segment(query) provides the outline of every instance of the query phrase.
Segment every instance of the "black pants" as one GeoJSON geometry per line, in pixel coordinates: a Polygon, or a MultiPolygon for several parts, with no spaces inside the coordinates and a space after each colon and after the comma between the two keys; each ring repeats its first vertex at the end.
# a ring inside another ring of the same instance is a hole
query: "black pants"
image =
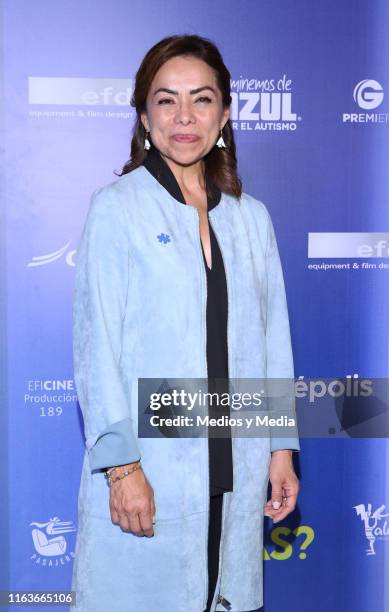
{"type": "MultiPolygon", "coordinates": [[[[222,521],[222,512],[223,494],[220,494],[210,497],[210,513],[208,539],[208,574],[209,578],[208,597],[206,610],[203,612],[209,612],[212,603],[218,575],[219,565],[219,551],[221,531],[222,521]]],[[[260,608],[261,612],[263,612],[263,608],[260,608]]]]}

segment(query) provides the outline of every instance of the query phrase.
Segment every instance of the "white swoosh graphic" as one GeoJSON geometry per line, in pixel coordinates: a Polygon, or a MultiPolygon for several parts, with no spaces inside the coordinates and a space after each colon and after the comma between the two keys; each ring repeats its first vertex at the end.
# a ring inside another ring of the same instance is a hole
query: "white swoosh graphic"
{"type": "Polygon", "coordinates": [[[59,250],[46,255],[40,256],[34,256],[31,261],[27,265],[28,267],[44,265],[52,262],[59,258],[63,255],[70,244],[69,240],[68,243],[59,250]]]}

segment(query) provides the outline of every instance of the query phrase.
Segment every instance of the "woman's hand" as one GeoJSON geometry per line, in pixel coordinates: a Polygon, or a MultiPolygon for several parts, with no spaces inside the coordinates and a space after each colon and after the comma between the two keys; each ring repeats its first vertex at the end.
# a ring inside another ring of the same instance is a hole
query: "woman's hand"
{"type": "MultiPolygon", "coordinates": [[[[138,536],[144,536],[151,537],[154,535],[153,524],[153,518],[155,514],[154,494],[153,490],[142,469],[138,469],[124,478],[112,483],[110,490],[110,509],[112,522],[119,525],[125,531],[129,531],[138,536]]],[[[134,466],[136,462],[125,466],[120,466],[114,473],[115,477],[121,473],[126,468],[134,466]]]]}
{"type": "Polygon", "coordinates": [[[270,517],[276,523],[282,520],[290,513],[294,510],[296,503],[299,490],[299,481],[294,471],[292,459],[292,450],[279,450],[273,451],[270,464],[270,479],[272,490],[271,499],[266,504],[264,508],[264,515],[270,517]]]}

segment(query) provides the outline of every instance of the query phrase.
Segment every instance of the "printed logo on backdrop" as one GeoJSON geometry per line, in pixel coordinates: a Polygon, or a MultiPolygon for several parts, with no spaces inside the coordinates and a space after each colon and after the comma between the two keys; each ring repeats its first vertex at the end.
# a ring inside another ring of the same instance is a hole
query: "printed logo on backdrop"
{"type": "Polygon", "coordinates": [[[274,560],[279,561],[285,561],[292,558],[295,559],[305,560],[310,557],[308,549],[313,543],[316,536],[314,528],[309,525],[300,525],[293,529],[286,526],[275,527],[268,531],[265,527],[265,535],[263,553],[263,560],[266,561],[274,560]]]}
{"type": "Polygon", "coordinates": [[[74,380],[70,379],[66,380],[28,380],[26,390],[24,394],[24,402],[25,406],[36,406],[39,410],[41,417],[58,417],[62,416],[64,407],[70,404],[77,404],[78,398],[75,388],[74,380]]]}
{"type": "Polygon", "coordinates": [[[352,95],[356,106],[364,112],[344,112],[342,115],[342,123],[388,123],[389,119],[389,112],[367,112],[370,111],[375,111],[382,103],[384,99],[384,93],[382,85],[377,81],[373,79],[364,79],[355,85],[352,95]]]}
{"type": "Polygon", "coordinates": [[[40,106],[41,108],[29,108],[29,116],[36,119],[47,118],[96,118],[127,119],[133,117],[135,111],[130,108],[130,101],[132,93],[132,79],[102,78],[40,77],[28,77],[28,100],[29,106],[40,106]],[[126,107],[126,110],[108,110],[103,107],[126,107]],[[68,106],[79,107],[69,109],[68,106]]]}
{"type": "Polygon", "coordinates": [[[308,263],[307,268],[311,270],[389,270],[389,232],[374,233],[352,232],[310,232],[308,235],[308,259],[318,259],[323,260],[317,263],[308,263]],[[350,261],[339,263],[329,263],[323,259],[349,259],[350,261]],[[378,259],[384,261],[373,261],[378,259]]]}
{"type": "Polygon", "coordinates": [[[74,536],[68,535],[77,531],[72,521],[62,521],[56,516],[45,522],[30,522],[32,540],[35,552],[31,555],[30,559],[37,565],[48,567],[60,567],[65,565],[74,559],[75,555],[74,550],[74,536]]]}
{"type": "Polygon", "coordinates": [[[364,530],[365,537],[369,546],[366,550],[366,555],[376,555],[375,545],[377,540],[384,540],[389,541],[389,527],[387,519],[389,517],[389,513],[384,513],[386,506],[384,505],[379,506],[376,510],[372,511],[372,505],[370,502],[366,508],[364,504],[360,504],[354,507],[357,515],[361,520],[364,530]]]}
{"type": "Polygon", "coordinates": [[[72,267],[75,267],[74,258],[76,250],[68,250],[71,241],[68,241],[64,246],[57,250],[48,254],[33,256],[29,262],[27,263],[27,267],[35,267],[40,266],[47,265],[62,258],[66,264],[72,267]]]}
{"type": "Polygon", "coordinates": [[[243,131],[295,131],[302,118],[295,113],[293,107],[292,79],[288,79],[285,73],[280,79],[264,79],[248,78],[241,76],[237,79],[231,79],[231,95],[232,99],[230,119],[234,130],[243,131]]]}

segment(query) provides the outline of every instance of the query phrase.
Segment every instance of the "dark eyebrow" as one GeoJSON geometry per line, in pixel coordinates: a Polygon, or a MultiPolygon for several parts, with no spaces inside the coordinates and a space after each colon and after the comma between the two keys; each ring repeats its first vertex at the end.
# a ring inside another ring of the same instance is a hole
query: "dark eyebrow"
{"type": "MultiPolygon", "coordinates": [[[[211,90],[216,96],[216,92],[214,88],[210,86],[204,86],[197,88],[190,91],[190,94],[194,95],[202,91],[207,90],[211,90]]],[[[155,96],[157,93],[162,92],[168,93],[174,95],[178,95],[177,91],[166,88],[159,88],[154,92],[153,96],[155,96]]]]}

